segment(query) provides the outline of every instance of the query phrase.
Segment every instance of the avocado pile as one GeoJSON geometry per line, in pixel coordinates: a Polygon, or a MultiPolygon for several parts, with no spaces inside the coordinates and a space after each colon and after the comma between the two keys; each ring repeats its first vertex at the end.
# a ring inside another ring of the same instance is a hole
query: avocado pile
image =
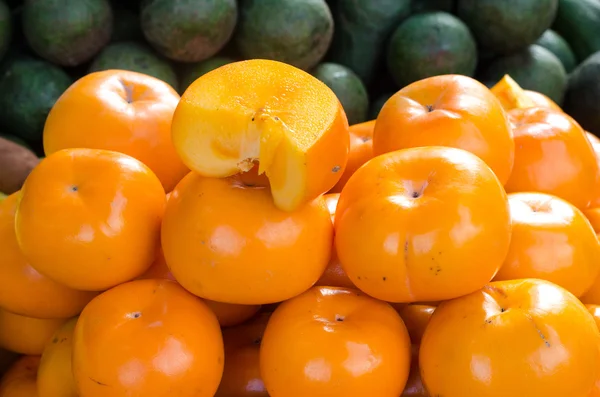
{"type": "Polygon", "coordinates": [[[385,101],[399,89],[419,79],[441,74],[471,75],[490,87],[508,72],[523,88],[541,92],[560,104],[589,131],[600,135],[600,0],[184,0],[0,0],[0,136],[27,147],[42,157],[41,138],[45,118],[56,100],[75,80],[88,73],[115,68],[141,72],[160,78],[181,93],[202,74],[236,60],[255,58],[275,59],[305,70],[321,80],[335,92],[345,109],[351,125],[374,118],[385,101]]]}

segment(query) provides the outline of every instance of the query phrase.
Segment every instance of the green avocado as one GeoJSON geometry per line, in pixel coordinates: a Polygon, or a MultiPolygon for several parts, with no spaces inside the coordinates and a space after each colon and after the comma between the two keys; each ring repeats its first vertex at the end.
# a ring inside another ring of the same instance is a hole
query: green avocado
{"type": "Polygon", "coordinates": [[[443,12],[432,12],[413,15],[400,24],[390,39],[387,57],[388,70],[400,88],[411,83],[428,77],[446,74],[457,74],[473,76],[477,63],[477,49],[475,41],[466,25],[453,15],[443,12]]]}
{"type": "Polygon", "coordinates": [[[109,42],[112,30],[113,16],[109,2],[105,0],[26,0],[23,8],[22,23],[25,36],[32,49],[40,56],[53,63],[64,66],[76,66],[89,60],[95,55],[109,42]]]}
{"type": "Polygon", "coordinates": [[[0,77],[0,126],[4,132],[17,136],[31,143],[41,141],[44,126],[47,115],[56,101],[73,82],[71,78],[60,68],[46,61],[28,58],[14,59],[3,71],[0,77]]]}
{"type": "Polygon", "coordinates": [[[304,70],[310,70],[324,57],[331,43],[334,26],[332,15],[328,6],[324,0],[242,0],[240,4],[240,19],[233,39],[240,55],[246,59],[271,59],[287,63],[304,70]]]}
{"type": "Polygon", "coordinates": [[[335,93],[343,107],[347,116],[349,124],[351,125],[366,121],[368,115],[369,105],[369,100],[367,91],[361,79],[350,69],[342,65],[333,63],[322,63],[315,68],[312,72],[313,75],[323,82],[335,93]]]}
{"type": "Polygon", "coordinates": [[[146,39],[163,55],[171,59],[182,62],[198,62],[210,58],[222,49],[232,36],[238,16],[238,10],[236,0],[143,0],[141,4],[141,26],[146,39]]]}
{"type": "Polygon", "coordinates": [[[467,24],[480,46],[485,49],[500,55],[513,53],[527,47],[535,42],[551,25],[555,17],[558,6],[558,0],[457,0],[457,16],[467,24]]]}
{"type": "Polygon", "coordinates": [[[128,42],[117,42],[109,45],[102,50],[94,60],[90,67],[89,72],[93,72],[112,69],[119,69],[133,71],[146,74],[157,78],[169,84],[176,90],[178,86],[178,81],[177,76],[173,68],[168,61],[162,58],[150,47],[144,43],[128,42]]]}

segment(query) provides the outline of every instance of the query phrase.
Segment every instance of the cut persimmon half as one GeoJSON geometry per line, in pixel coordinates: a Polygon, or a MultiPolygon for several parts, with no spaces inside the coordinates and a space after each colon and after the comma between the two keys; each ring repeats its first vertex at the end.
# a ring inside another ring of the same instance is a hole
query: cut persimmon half
{"type": "Polygon", "coordinates": [[[204,176],[222,178],[249,171],[258,163],[258,175],[267,174],[275,204],[280,210],[291,211],[331,189],[339,180],[345,169],[349,148],[348,122],[344,111],[335,94],[323,83],[306,72],[287,64],[270,60],[247,60],[228,64],[201,76],[184,93],[176,109],[172,123],[172,136],[177,151],[184,162],[190,169],[204,176]]]}

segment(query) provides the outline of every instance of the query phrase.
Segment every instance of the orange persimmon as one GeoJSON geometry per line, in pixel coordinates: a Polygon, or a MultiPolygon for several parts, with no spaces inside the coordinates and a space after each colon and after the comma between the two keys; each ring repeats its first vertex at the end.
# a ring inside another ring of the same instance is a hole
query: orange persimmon
{"type": "Polygon", "coordinates": [[[38,397],[78,397],[78,395],[72,371],[72,357],[73,335],[77,320],[75,317],[67,322],[57,330],[45,347],[42,354],[37,375],[37,383],[38,397]]]}
{"type": "MultiPolygon", "coordinates": [[[[594,151],[595,156],[596,160],[600,168],[600,139],[595,135],[591,133],[586,131],[586,135],[591,144],[594,151]]],[[[589,206],[592,209],[600,207],[600,173],[599,171],[596,182],[594,186],[594,191],[592,199],[589,206]]]]}
{"type": "Polygon", "coordinates": [[[510,280],[526,278],[538,278],[553,282],[568,290],[576,296],[581,296],[591,287],[594,281],[600,274],[600,244],[594,230],[582,212],[571,204],[557,197],[542,193],[513,193],[508,195],[512,225],[512,234],[509,250],[504,262],[494,280],[510,280]]]}
{"type": "Polygon", "coordinates": [[[73,375],[80,395],[87,397],[105,397],[110,386],[110,397],[145,396],[211,397],[215,394],[222,375],[224,359],[222,335],[215,315],[201,300],[186,291],[175,282],[168,280],[135,280],[115,287],[99,295],[88,304],[79,317],[73,337],[73,375]]]}
{"type": "Polygon", "coordinates": [[[409,304],[402,307],[397,310],[404,322],[411,338],[411,343],[416,345],[420,344],[427,325],[433,314],[436,308],[435,306],[420,304],[409,304]]]}
{"type": "Polygon", "coordinates": [[[291,213],[275,208],[269,187],[245,185],[237,175],[221,179],[204,177],[196,173],[189,173],[174,190],[168,202],[162,225],[162,246],[166,260],[176,280],[189,291],[200,297],[221,302],[253,305],[278,302],[300,294],[312,286],[320,277],[329,261],[333,238],[333,228],[329,212],[322,195],[291,213]]]}
{"type": "Polygon", "coordinates": [[[40,319],[18,315],[2,309],[0,309],[0,348],[22,354],[31,355],[41,355],[46,345],[50,340],[55,331],[61,327],[69,319],[40,319]]]}
{"type": "MultiPolygon", "coordinates": [[[[320,286],[342,287],[349,288],[355,287],[344,271],[340,262],[336,251],[334,242],[332,242],[332,248],[330,260],[325,270],[315,285],[320,286]]],[[[330,193],[323,196],[330,213],[332,221],[333,222],[335,217],[335,213],[340,194],[338,193],[330,193]]]]}
{"type": "Polygon", "coordinates": [[[61,95],[50,111],[45,124],[43,136],[45,154],[49,155],[59,150],[69,148],[86,148],[112,150],[130,155],[147,165],[159,178],[168,193],[189,171],[177,155],[171,137],[171,123],[174,112],[180,98],[176,91],[166,83],[149,75],[123,70],[108,70],[88,74],[78,80],[61,95]]]}
{"type": "MultiPolygon", "coordinates": [[[[221,326],[226,327],[240,324],[249,319],[260,310],[261,305],[244,305],[224,303],[212,301],[205,299],[204,301],[215,314],[221,326]]],[[[137,279],[163,279],[176,281],[167,265],[162,249],[159,249],[156,261],[150,267],[147,272],[137,279]]]]}
{"type": "Polygon", "coordinates": [[[206,177],[227,177],[251,169],[257,160],[259,164],[258,174],[267,174],[275,206],[283,210],[292,211],[332,188],[339,180],[346,166],[349,147],[348,121],[339,101],[331,89],[312,75],[290,65],[276,61],[256,59],[231,63],[205,74],[195,81],[184,93],[173,117],[172,134],[176,150],[189,168],[206,177]]]}
{"type": "Polygon", "coordinates": [[[419,354],[419,362],[423,383],[432,396],[457,397],[473,396],[482,397],[512,396],[543,397],[588,397],[600,370],[600,334],[592,317],[584,305],[573,295],[561,287],[546,281],[534,279],[493,282],[471,294],[442,303],[435,311],[424,333],[419,354]]]}
{"type": "Polygon", "coordinates": [[[377,119],[373,135],[373,151],[375,155],[406,148],[428,146],[448,146],[466,150],[475,154],[489,165],[503,185],[508,179],[513,166],[515,145],[512,138],[509,120],[501,104],[488,88],[470,77],[454,75],[441,75],[420,80],[405,87],[392,96],[384,105],[377,119]]]}
{"type": "Polygon", "coordinates": [[[404,323],[396,311],[388,304],[370,297],[353,289],[326,287],[314,287],[304,293],[281,304],[272,314],[264,333],[260,350],[260,372],[270,397],[296,397],[363,396],[396,397],[400,395],[406,383],[410,365],[410,339],[404,323]]]}
{"type": "Polygon", "coordinates": [[[58,283],[41,274],[30,265],[21,252],[17,242],[15,230],[15,216],[20,192],[16,192],[0,202],[0,307],[11,312],[26,316],[38,318],[67,318],[77,315],[83,308],[97,293],[86,292],[73,289],[58,283]]]}
{"type": "Polygon", "coordinates": [[[23,356],[16,361],[4,375],[0,380],[0,397],[39,397],[37,391],[36,382],[37,372],[40,360],[40,356],[23,356]]]}
{"type": "Polygon", "coordinates": [[[408,379],[405,387],[400,397],[431,397],[427,390],[424,386],[421,377],[419,365],[419,350],[420,346],[413,344],[411,348],[411,365],[408,379]]]}
{"type": "Polygon", "coordinates": [[[558,111],[562,111],[561,107],[546,95],[536,91],[528,90],[524,90],[525,95],[531,100],[532,100],[535,107],[542,107],[547,108],[558,111]]]}
{"type": "MultiPolygon", "coordinates": [[[[595,321],[597,326],[600,328],[600,306],[598,305],[592,305],[586,304],[586,307],[588,310],[592,315],[595,321]]],[[[600,397],[600,373],[599,373],[594,386],[591,393],[587,396],[585,397],[600,397]]]]}
{"type": "Polygon", "coordinates": [[[264,331],[270,317],[270,313],[261,313],[249,322],[223,330],[223,339],[226,359],[221,383],[214,397],[269,397],[260,375],[259,358],[260,347],[264,331]]]}
{"type": "Polygon", "coordinates": [[[514,126],[513,133],[516,146],[514,167],[511,175],[505,186],[507,192],[543,192],[563,198],[581,209],[588,207],[593,197],[594,189],[598,174],[598,163],[593,148],[584,131],[577,122],[565,113],[550,109],[537,107],[525,109],[513,109],[508,113],[514,126]]]}
{"type": "Polygon", "coordinates": [[[373,133],[376,120],[372,120],[363,123],[355,124],[349,127],[350,141],[348,160],[346,167],[340,179],[334,187],[329,191],[333,193],[339,193],[352,175],[361,166],[373,157],[373,133]]]}
{"type": "Polygon", "coordinates": [[[476,156],[464,150],[445,147],[424,147],[401,150],[376,157],[362,167],[351,177],[340,196],[335,217],[335,244],[342,266],[353,283],[369,295],[390,302],[436,301],[454,298],[478,290],[491,280],[500,267],[508,251],[511,227],[507,197],[502,185],[488,166],[476,156]]]}
{"type": "Polygon", "coordinates": [[[147,166],[130,156],[116,152],[94,149],[64,149],[48,156],[32,171],[22,188],[15,221],[17,238],[21,251],[32,267],[44,275],[71,288],[83,290],[100,291],[130,280],[145,272],[154,260],[160,239],[160,225],[166,201],[165,192],[159,180],[147,166]]]}

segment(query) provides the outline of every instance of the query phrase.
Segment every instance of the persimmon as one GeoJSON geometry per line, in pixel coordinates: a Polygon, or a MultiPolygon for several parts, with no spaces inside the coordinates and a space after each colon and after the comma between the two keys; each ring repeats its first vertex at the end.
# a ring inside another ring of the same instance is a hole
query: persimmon
{"type": "Polygon", "coordinates": [[[342,189],[352,174],[361,166],[373,157],[373,133],[376,120],[373,120],[349,126],[350,142],[348,160],[344,171],[340,179],[330,191],[333,193],[339,193],[342,189]]]}
{"type": "MultiPolygon", "coordinates": [[[[597,326],[600,327],[600,306],[598,305],[592,305],[586,304],[588,305],[585,305],[588,310],[592,315],[595,321],[597,326]]],[[[600,397],[600,373],[599,373],[596,379],[596,381],[593,388],[592,387],[592,392],[586,397],[600,397]]]]}
{"type": "Polygon", "coordinates": [[[171,123],[174,112],[180,98],[177,92],[166,83],[149,75],[123,70],[108,70],[88,74],[79,79],[61,95],[48,114],[44,128],[43,137],[45,154],[49,155],[62,149],[73,148],[86,148],[112,150],[130,155],[147,165],[159,178],[168,193],[189,171],[177,155],[171,137],[171,123]]]}
{"type": "MultiPolygon", "coordinates": [[[[320,286],[342,287],[349,288],[355,287],[348,277],[343,269],[338,257],[335,247],[335,245],[332,241],[332,249],[329,262],[325,270],[315,285],[320,286]]],[[[336,209],[340,193],[330,193],[323,196],[331,216],[332,222],[334,221],[336,209]]]]}
{"type": "Polygon", "coordinates": [[[282,303],[272,314],[264,333],[260,350],[260,372],[270,397],[341,396],[361,396],[398,397],[403,390],[408,376],[410,364],[410,340],[406,327],[397,312],[388,304],[370,297],[353,289],[330,287],[313,287],[302,294],[282,303]]]}
{"type": "Polygon", "coordinates": [[[408,304],[399,309],[398,312],[406,325],[412,344],[419,345],[427,325],[436,308],[435,306],[419,304],[408,304]]]}
{"type": "Polygon", "coordinates": [[[19,358],[4,375],[0,381],[0,397],[38,397],[36,382],[37,372],[40,360],[40,356],[30,356],[32,355],[19,358]]]}
{"type": "Polygon", "coordinates": [[[72,358],[73,336],[77,318],[73,318],[67,322],[56,331],[44,349],[39,366],[37,376],[37,387],[38,397],[79,397],[72,372],[72,358]]]}
{"type": "MultiPolygon", "coordinates": [[[[586,131],[586,135],[591,144],[594,151],[596,160],[600,168],[600,139],[595,135],[591,133],[586,131]]],[[[594,188],[594,192],[589,207],[593,209],[600,207],[600,172],[598,172],[597,179],[594,188]]]]}
{"type": "MultiPolygon", "coordinates": [[[[208,300],[204,300],[207,305],[215,314],[221,326],[226,327],[240,324],[249,319],[260,310],[260,305],[242,305],[217,302],[208,300]]],[[[167,264],[162,249],[159,249],[156,260],[144,274],[137,279],[163,279],[176,281],[167,264]]]]}
{"type": "Polygon", "coordinates": [[[490,281],[499,269],[508,251],[511,227],[507,197],[501,183],[488,166],[476,156],[464,150],[446,147],[424,147],[401,150],[375,157],[358,170],[350,179],[342,192],[337,206],[335,222],[335,244],[342,266],[353,283],[366,293],[376,298],[392,302],[436,301],[454,298],[477,290],[490,281]]]}
{"type": "Polygon", "coordinates": [[[508,195],[512,225],[512,234],[509,250],[504,262],[494,280],[510,280],[526,278],[540,278],[557,284],[579,297],[588,290],[600,273],[600,244],[593,228],[582,212],[568,202],[557,197],[541,193],[514,193],[508,195]]]}
{"type": "Polygon", "coordinates": [[[13,352],[28,355],[41,355],[45,346],[56,330],[62,326],[68,319],[40,319],[18,315],[2,309],[0,309],[0,347],[13,352]]]}
{"type": "Polygon", "coordinates": [[[270,317],[270,313],[261,313],[249,322],[223,330],[223,339],[226,359],[221,383],[214,397],[269,397],[260,375],[259,358],[260,347],[264,331],[270,317]]]}
{"type": "Polygon", "coordinates": [[[454,75],[441,75],[420,80],[405,87],[392,96],[384,105],[377,119],[373,135],[373,151],[375,156],[400,149],[427,146],[449,146],[470,151],[485,161],[495,173],[502,184],[506,182],[512,170],[515,146],[511,134],[511,129],[508,118],[500,103],[487,87],[470,77],[454,75]]]}
{"type": "Polygon", "coordinates": [[[547,108],[558,111],[562,111],[561,107],[555,102],[546,95],[536,91],[528,90],[524,90],[525,95],[533,101],[535,107],[542,107],[547,108]]]}
{"type": "Polygon", "coordinates": [[[276,61],[256,59],[231,63],[205,74],[196,80],[184,93],[173,117],[172,132],[175,147],[185,164],[194,171],[206,177],[227,177],[251,169],[257,160],[259,164],[258,173],[268,176],[275,205],[282,210],[292,211],[332,188],[339,180],[346,166],[349,147],[348,121],[339,101],[331,89],[310,74],[290,65],[276,61]]]}
{"type": "Polygon", "coordinates": [[[15,216],[19,195],[18,191],[0,202],[0,307],[21,315],[38,318],[67,318],[77,315],[97,293],[74,290],[58,283],[41,274],[31,266],[22,254],[17,242],[15,230],[15,216]]]}
{"type": "Polygon", "coordinates": [[[457,397],[473,396],[482,397],[510,396],[517,397],[587,397],[600,370],[600,334],[592,317],[582,303],[568,291],[550,282],[534,279],[491,282],[480,290],[468,295],[442,303],[435,311],[424,333],[419,354],[421,376],[425,386],[432,396],[457,397]]]}
{"type": "Polygon", "coordinates": [[[201,300],[186,291],[176,283],[169,280],[135,280],[115,287],[94,298],[82,312],[76,325],[73,340],[73,375],[80,395],[86,397],[105,397],[108,389],[111,397],[150,396],[205,397],[214,395],[222,376],[224,356],[222,336],[216,316],[201,300]]]}
{"type": "Polygon", "coordinates": [[[563,198],[581,209],[586,208],[591,202],[598,173],[598,164],[591,144],[579,124],[565,113],[550,109],[537,107],[525,109],[512,109],[509,114],[514,127],[513,132],[516,146],[514,167],[511,175],[505,186],[507,192],[543,192],[563,198]]]}
{"type": "Polygon", "coordinates": [[[23,255],[37,271],[53,280],[75,289],[95,291],[101,291],[132,279],[145,272],[154,260],[160,239],[160,225],[166,201],[165,192],[159,180],[149,168],[139,161],[127,155],[116,152],[96,149],[65,149],[47,156],[30,174],[22,189],[15,220],[17,239],[23,255]]]}
{"type": "Polygon", "coordinates": [[[204,177],[196,173],[189,173],[175,188],[168,202],[162,225],[162,246],[166,260],[176,280],[187,290],[200,297],[220,302],[254,305],[279,302],[299,294],[311,287],[320,277],[329,261],[333,238],[333,227],[329,211],[322,196],[317,198],[292,212],[280,210],[274,205],[269,187],[245,185],[237,175],[221,179],[204,177]]]}
{"type": "Polygon", "coordinates": [[[409,375],[406,385],[400,397],[431,397],[427,390],[423,384],[421,377],[419,365],[419,345],[413,344],[411,351],[411,363],[409,375]]]}
{"type": "Polygon", "coordinates": [[[533,98],[526,94],[525,90],[513,79],[508,75],[504,75],[502,79],[495,84],[490,90],[500,102],[504,109],[508,111],[515,108],[525,108],[534,107],[535,105],[533,98]]]}

